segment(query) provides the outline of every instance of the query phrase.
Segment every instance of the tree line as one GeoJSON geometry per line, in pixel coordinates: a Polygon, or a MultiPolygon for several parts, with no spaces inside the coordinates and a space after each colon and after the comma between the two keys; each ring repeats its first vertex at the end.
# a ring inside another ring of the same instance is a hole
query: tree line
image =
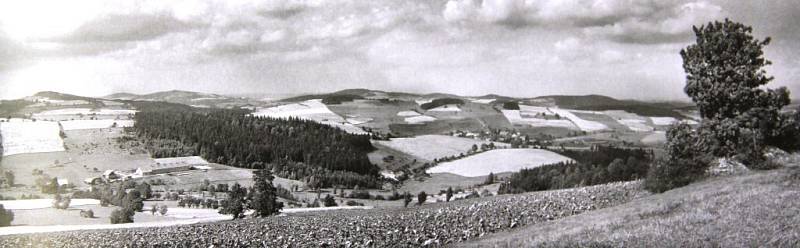
{"type": "Polygon", "coordinates": [[[551,164],[533,168],[524,169],[511,175],[508,180],[500,185],[499,193],[503,194],[566,188],[602,184],[619,181],[628,181],[643,178],[647,175],[648,169],[654,155],[652,150],[621,148],[606,146],[596,146],[589,150],[561,150],[557,152],[574,159],[574,161],[551,164]]]}

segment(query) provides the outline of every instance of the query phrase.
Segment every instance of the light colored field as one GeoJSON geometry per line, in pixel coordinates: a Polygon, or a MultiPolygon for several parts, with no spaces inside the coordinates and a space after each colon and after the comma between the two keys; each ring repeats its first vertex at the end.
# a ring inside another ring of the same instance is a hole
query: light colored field
{"type": "Polygon", "coordinates": [[[497,99],[475,99],[470,102],[484,104],[488,104],[496,100],[497,99]]]}
{"type": "Polygon", "coordinates": [[[397,113],[397,116],[406,117],[420,116],[421,114],[415,111],[401,111],[397,113]]]}
{"type": "Polygon", "coordinates": [[[63,109],[50,110],[37,113],[33,114],[33,118],[46,118],[47,116],[62,115],[77,115],[81,114],[86,115],[123,115],[134,114],[138,111],[134,110],[120,109],[105,109],[93,110],[89,108],[65,108],[63,109]]]}
{"type": "Polygon", "coordinates": [[[0,133],[2,137],[3,156],[8,156],[18,154],[35,153],[65,151],[64,142],[59,135],[60,128],[57,122],[35,121],[13,121],[11,122],[4,122],[0,123],[0,133]]]}
{"type": "Polygon", "coordinates": [[[446,105],[445,105],[434,108],[428,110],[426,111],[435,112],[458,112],[462,111],[457,104],[448,104],[446,105]]]}
{"type": "Polygon", "coordinates": [[[442,163],[427,170],[427,173],[451,173],[462,176],[469,177],[485,176],[491,173],[497,174],[507,172],[515,172],[525,168],[533,168],[543,165],[561,162],[571,161],[571,159],[556,153],[545,150],[535,149],[498,149],[481,153],[464,158],[449,162],[442,163]]]}
{"type": "Polygon", "coordinates": [[[259,109],[252,115],[275,118],[284,118],[295,117],[313,121],[341,129],[349,133],[358,134],[368,134],[363,129],[350,123],[342,117],[333,112],[319,99],[315,99],[297,103],[288,104],[264,109],[259,109]]]}
{"type": "Polygon", "coordinates": [[[101,120],[75,120],[61,121],[59,122],[62,126],[64,130],[96,129],[111,128],[116,122],[116,127],[131,127],[135,124],[133,120],[122,120],[104,119],[101,120]]]}
{"type": "MultiPolygon", "coordinates": [[[[389,141],[375,141],[381,144],[404,153],[426,160],[431,160],[451,156],[456,156],[462,153],[466,154],[471,149],[474,144],[480,147],[481,144],[487,144],[491,142],[472,139],[441,135],[424,135],[411,138],[396,138],[389,141]]],[[[507,147],[509,144],[495,142],[495,146],[502,147],[507,147]]]]}
{"type": "Polygon", "coordinates": [[[529,117],[523,117],[520,110],[502,110],[503,115],[508,119],[508,121],[515,125],[527,125],[533,127],[556,127],[574,129],[578,128],[571,121],[564,119],[545,119],[529,117]]]}
{"type": "Polygon", "coordinates": [[[416,99],[418,100],[413,100],[419,105],[421,105],[432,102],[434,100],[432,99],[416,99]]]}
{"type": "Polygon", "coordinates": [[[181,157],[159,158],[153,160],[159,165],[202,165],[209,164],[206,160],[199,156],[191,156],[187,157],[181,157]]]}
{"type": "Polygon", "coordinates": [[[405,118],[404,121],[410,124],[418,124],[436,121],[438,119],[436,118],[431,116],[421,115],[422,116],[417,116],[409,117],[405,118]]]}
{"type": "Polygon", "coordinates": [[[607,130],[609,127],[599,122],[585,120],[581,118],[570,112],[571,110],[566,109],[554,108],[549,109],[556,114],[560,115],[560,116],[568,119],[574,123],[580,130],[585,131],[591,132],[592,131],[596,131],[607,130]]]}
{"type": "Polygon", "coordinates": [[[678,120],[672,117],[650,117],[651,120],[654,125],[664,126],[669,125],[678,121],[678,120]]]}
{"type": "MultiPolygon", "coordinates": [[[[51,199],[30,199],[26,200],[10,200],[0,201],[0,205],[3,205],[5,209],[10,210],[27,210],[36,209],[51,208],[53,200],[51,199]]],[[[99,200],[91,199],[70,199],[70,206],[73,206],[96,205],[100,204],[99,200]]]]}

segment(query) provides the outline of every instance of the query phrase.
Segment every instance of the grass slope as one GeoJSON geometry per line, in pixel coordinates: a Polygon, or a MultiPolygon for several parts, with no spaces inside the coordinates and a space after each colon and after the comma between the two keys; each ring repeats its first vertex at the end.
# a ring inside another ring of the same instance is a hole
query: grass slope
{"type": "Polygon", "coordinates": [[[800,242],[800,168],[796,165],[777,170],[752,172],[745,175],[710,179],[681,188],[635,200],[626,204],[578,215],[552,222],[548,222],[518,230],[492,235],[480,240],[462,245],[469,247],[674,247],[731,247],[754,246],[777,247],[798,247],[800,242]]]}

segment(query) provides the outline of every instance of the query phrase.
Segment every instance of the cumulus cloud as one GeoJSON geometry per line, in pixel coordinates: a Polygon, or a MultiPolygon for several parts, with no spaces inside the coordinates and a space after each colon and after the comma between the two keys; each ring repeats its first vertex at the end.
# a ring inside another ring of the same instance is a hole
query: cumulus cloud
{"type": "Polygon", "coordinates": [[[179,32],[187,30],[198,26],[195,24],[188,23],[178,20],[168,13],[158,13],[156,14],[113,14],[99,17],[84,24],[79,27],[74,31],[64,36],[55,38],[51,41],[66,43],[116,42],[139,41],[153,39],[172,32],[179,32]]]}
{"type": "Polygon", "coordinates": [[[724,13],[721,7],[705,1],[637,1],[613,0],[573,0],[551,1],[513,0],[451,0],[446,3],[442,14],[444,19],[450,22],[459,23],[480,22],[514,26],[541,26],[553,28],[583,28],[587,34],[595,35],[626,43],[666,43],[679,41],[687,37],[692,25],[701,23],[721,17],[724,13]]]}

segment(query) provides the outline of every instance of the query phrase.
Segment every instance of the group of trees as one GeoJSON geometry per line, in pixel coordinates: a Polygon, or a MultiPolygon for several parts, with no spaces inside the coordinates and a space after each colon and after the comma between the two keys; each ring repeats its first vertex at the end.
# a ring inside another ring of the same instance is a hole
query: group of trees
{"type": "Polygon", "coordinates": [[[646,185],[651,191],[660,192],[685,185],[704,175],[712,157],[734,158],[752,169],[766,169],[776,167],[764,158],[766,147],[776,147],[786,150],[797,150],[800,146],[800,125],[798,121],[800,113],[783,112],[782,109],[790,103],[789,91],[784,87],[772,89],[763,87],[774,79],[767,75],[764,68],[772,63],[763,56],[763,48],[770,43],[770,37],[760,41],[752,36],[752,28],[726,19],[724,22],[716,21],[700,27],[693,27],[697,42],[680,51],[687,80],[684,90],[696,105],[702,119],[699,127],[695,129],[685,124],[678,124],[671,127],[667,135],[667,154],[665,158],[656,163],[648,178],[646,185]]]}
{"type": "Polygon", "coordinates": [[[653,151],[637,148],[633,149],[601,146],[596,146],[589,150],[562,150],[558,152],[574,159],[574,162],[563,162],[522,170],[511,175],[508,180],[500,185],[499,193],[503,194],[510,193],[516,193],[594,185],[618,181],[628,181],[645,177],[653,157],[653,151]]]}
{"type": "MultiPolygon", "coordinates": [[[[141,138],[147,139],[148,148],[155,157],[198,155],[212,162],[245,168],[260,169],[270,169],[280,176],[292,176],[302,178],[314,175],[324,175],[326,183],[348,185],[363,183],[368,178],[359,178],[359,174],[377,179],[379,169],[369,161],[366,154],[374,150],[367,135],[353,135],[336,128],[310,121],[295,118],[279,119],[252,116],[243,110],[215,110],[206,112],[184,111],[163,111],[153,110],[140,112],[135,115],[136,124],[133,128],[141,138]]],[[[368,184],[374,186],[376,181],[368,184]]]]}
{"type": "Polygon", "coordinates": [[[458,105],[463,105],[464,103],[465,102],[461,99],[455,98],[438,98],[440,99],[435,99],[430,102],[420,105],[421,109],[427,110],[442,106],[453,104],[458,105]]]}
{"type": "Polygon", "coordinates": [[[222,214],[232,215],[234,219],[239,219],[244,217],[245,210],[250,209],[254,210],[253,216],[258,217],[264,217],[273,215],[279,213],[283,206],[282,202],[277,201],[277,191],[272,182],[274,178],[270,172],[262,169],[254,172],[253,177],[253,186],[250,191],[236,183],[231,186],[228,192],[228,197],[223,203],[222,208],[219,212],[222,214]]]}

